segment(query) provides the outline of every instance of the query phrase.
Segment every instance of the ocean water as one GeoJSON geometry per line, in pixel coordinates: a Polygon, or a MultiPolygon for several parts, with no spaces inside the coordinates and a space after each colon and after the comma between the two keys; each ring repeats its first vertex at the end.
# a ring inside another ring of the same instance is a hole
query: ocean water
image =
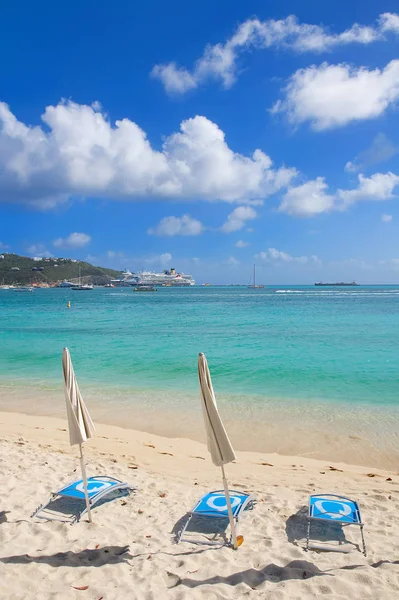
{"type": "Polygon", "coordinates": [[[61,353],[64,345],[70,349],[80,386],[99,402],[107,403],[109,415],[134,409],[137,417],[141,406],[155,415],[172,409],[188,411],[198,408],[198,387],[196,365],[198,351],[206,354],[217,395],[224,406],[230,421],[249,420],[258,421],[260,413],[277,415],[281,422],[303,422],[316,416],[320,426],[332,422],[341,430],[362,423],[361,432],[371,437],[379,426],[380,433],[397,429],[399,408],[399,286],[374,286],[350,288],[330,288],[278,286],[255,290],[244,287],[227,287],[161,288],[156,293],[138,294],[127,288],[97,289],[90,292],[76,292],[64,289],[36,290],[32,293],[16,293],[10,290],[0,290],[0,407],[6,403],[6,389],[26,387],[45,393],[61,389],[61,353]]]}

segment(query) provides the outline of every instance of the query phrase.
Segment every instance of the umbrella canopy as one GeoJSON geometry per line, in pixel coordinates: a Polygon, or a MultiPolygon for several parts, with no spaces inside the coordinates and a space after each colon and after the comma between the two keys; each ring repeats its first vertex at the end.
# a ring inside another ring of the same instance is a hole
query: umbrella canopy
{"type": "Polygon", "coordinates": [[[204,354],[200,353],[198,359],[198,372],[201,394],[202,405],[205,427],[207,435],[207,446],[214,464],[221,467],[223,484],[225,495],[228,514],[232,536],[233,548],[237,549],[244,539],[241,537],[240,544],[237,537],[236,528],[231,505],[231,501],[224,469],[224,465],[237,459],[218,411],[216,401],[209,370],[206,358],[204,354]]]}
{"type": "Polygon", "coordinates": [[[200,386],[203,414],[207,438],[207,446],[213,462],[217,466],[221,466],[234,461],[236,457],[232,446],[225,429],[217,408],[217,405],[210,374],[206,358],[204,354],[200,353],[198,360],[198,373],[200,386]]]}
{"type": "Polygon", "coordinates": [[[68,422],[69,436],[71,445],[81,444],[94,436],[95,428],[80,392],[74,372],[69,350],[65,347],[63,350],[62,360],[65,388],[65,393],[68,422]]]}

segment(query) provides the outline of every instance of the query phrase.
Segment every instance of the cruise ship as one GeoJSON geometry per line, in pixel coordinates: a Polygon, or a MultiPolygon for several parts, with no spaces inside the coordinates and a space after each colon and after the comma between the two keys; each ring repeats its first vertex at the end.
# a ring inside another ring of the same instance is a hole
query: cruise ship
{"type": "Polygon", "coordinates": [[[191,275],[182,273],[177,273],[175,269],[171,268],[170,270],[165,270],[161,273],[157,273],[152,271],[144,271],[132,273],[130,271],[126,271],[122,274],[121,278],[112,280],[111,283],[115,286],[121,287],[145,285],[150,286],[177,287],[186,287],[195,285],[195,281],[191,275]]]}

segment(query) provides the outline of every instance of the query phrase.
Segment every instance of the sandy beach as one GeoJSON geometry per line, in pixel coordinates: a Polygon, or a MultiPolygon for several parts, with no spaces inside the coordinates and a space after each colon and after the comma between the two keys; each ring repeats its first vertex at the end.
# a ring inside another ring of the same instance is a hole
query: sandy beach
{"type": "Polygon", "coordinates": [[[252,491],[258,501],[255,510],[246,512],[239,525],[245,542],[236,552],[227,547],[196,546],[190,543],[175,544],[175,532],[184,515],[204,492],[221,487],[219,470],[212,465],[205,444],[185,439],[172,439],[107,425],[97,425],[97,436],[86,444],[88,475],[108,474],[135,485],[138,492],[94,508],[94,524],[83,521],[74,525],[30,519],[30,514],[50,493],[77,477],[79,464],[76,448],[70,448],[65,420],[4,412],[0,414],[2,484],[0,492],[0,598],[9,600],[66,598],[88,600],[180,598],[226,599],[252,597],[274,600],[318,598],[322,595],[336,599],[356,598],[389,600],[399,597],[399,475],[393,472],[323,460],[239,451],[236,463],[227,466],[230,488],[252,491]],[[360,543],[359,529],[352,527],[343,530],[347,541],[355,544],[350,554],[305,551],[306,509],[309,493],[326,492],[348,495],[359,502],[364,522],[368,554],[365,558],[355,545],[360,543]]]}

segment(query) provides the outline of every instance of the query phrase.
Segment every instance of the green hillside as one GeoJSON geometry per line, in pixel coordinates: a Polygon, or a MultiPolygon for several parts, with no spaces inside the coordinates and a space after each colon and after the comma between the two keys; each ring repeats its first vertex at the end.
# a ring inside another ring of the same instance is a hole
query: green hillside
{"type": "Polygon", "coordinates": [[[81,271],[82,283],[90,283],[96,285],[102,285],[107,283],[112,279],[120,276],[120,272],[110,269],[94,266],[89,263],[65,258],[45,258],[38,260],[14,254],[4,253],[0,257],[0,285],[44,283],[53,284],[60,281],[67,280],[73,282],[78,282],[79,272],[79,267],[81,271]]]}

